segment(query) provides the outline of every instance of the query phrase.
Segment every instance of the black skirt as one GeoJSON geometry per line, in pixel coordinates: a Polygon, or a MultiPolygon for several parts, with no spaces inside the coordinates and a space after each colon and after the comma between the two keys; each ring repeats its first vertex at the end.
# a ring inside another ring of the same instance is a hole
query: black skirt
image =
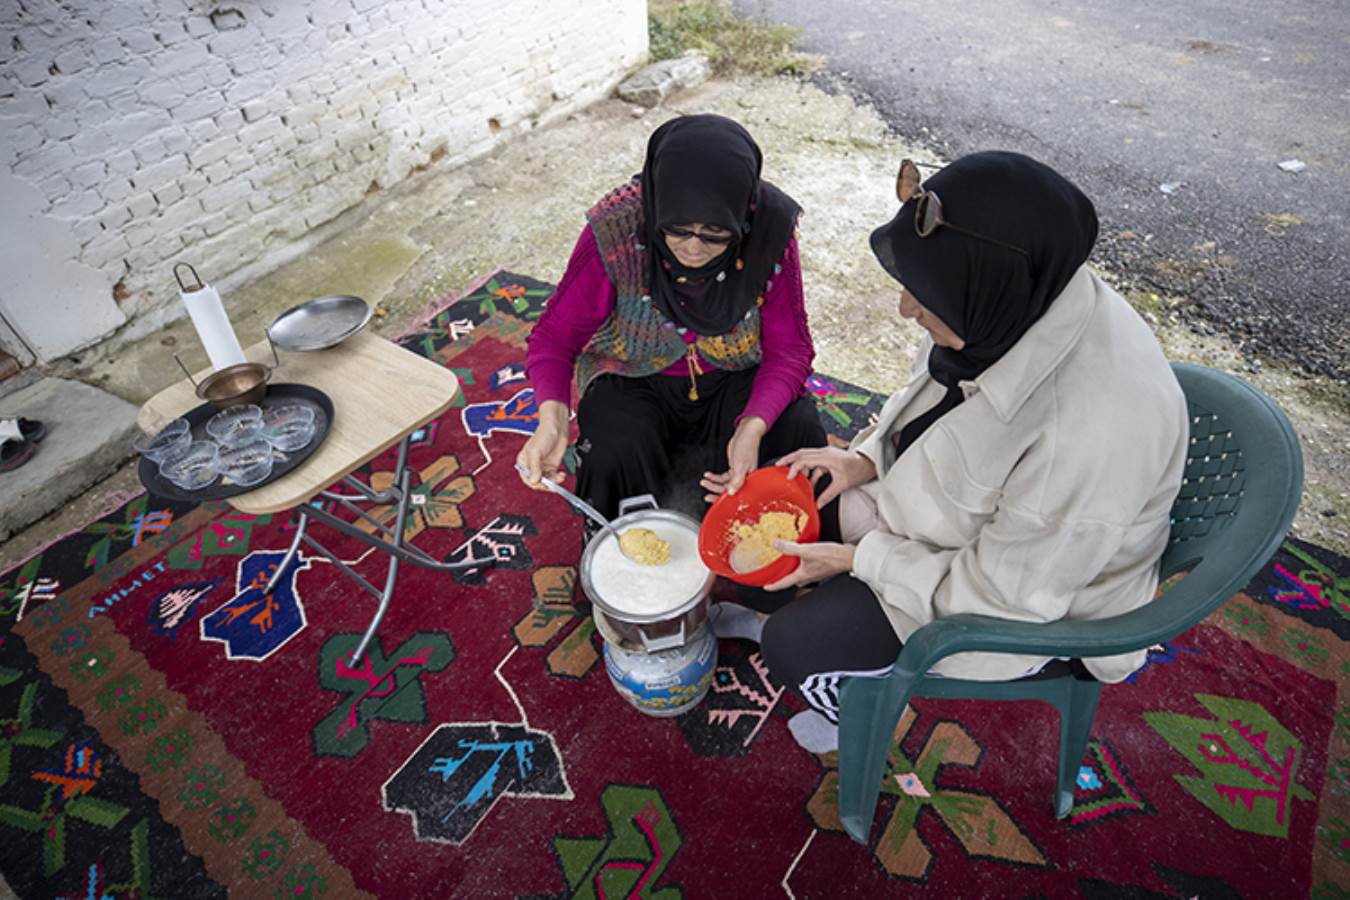
{"type": "MultiPolygon", "coordinates": [[[[705,472],[727,471],[727,445],[750,396],[757,368],[737,371],[714,370],[698,377],[698,400],[689,399],[689,379],[660,374],[636,378],[607,374],[592,380],[578,406],[578,494],[608,517],[616,517],[621,499],[652,493],[662,507],[684,512],[700,521],[707,507],[699,480],[705,472]]],[[[801,447],[823,447],[827,441],[813,401],[805,396],[797,398],[781,413],[761,442],[758,461],[762,465],[801,447]]]]}

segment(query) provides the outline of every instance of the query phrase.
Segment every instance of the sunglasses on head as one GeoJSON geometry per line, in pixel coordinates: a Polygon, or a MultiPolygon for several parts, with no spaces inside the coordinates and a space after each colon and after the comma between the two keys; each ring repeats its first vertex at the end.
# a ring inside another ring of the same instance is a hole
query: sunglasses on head
{"type": "Polygon", "coordinates": [[[960,233],[1016,252],[1031,260],[1031,254],[1024,249],[997,239],[954,224],[945,218],[940,198],[936,193],[921,187],[918,167],[912,160],[906,159],[901,163],[897,178],[897,196],[903,204],[912,198],[916,199],[915,220],[915,230],[919,237],[927,238],[942,226],[960,233]]]}
{"type": "Polygon", "coordinates": [[[667,237],[679,241],[685,241],[696,238],[706,245],[713,247],[727,247],[733,240],[733,235],[729,234],[721,235],[699,232],[675,226],[667,226],[661,230],[667,237]]]}

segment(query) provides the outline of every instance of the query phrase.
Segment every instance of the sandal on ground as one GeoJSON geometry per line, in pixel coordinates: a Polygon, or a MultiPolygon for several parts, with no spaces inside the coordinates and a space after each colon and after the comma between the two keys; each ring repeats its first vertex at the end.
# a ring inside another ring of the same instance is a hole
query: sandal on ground
{"type": "Polygon", "coordinates": [[[39,443],[45,438],[47,431],[45,424],[37,420],[32,420],[22,417],[17,417],[16,420],[19,428],[22,434],[26,439],[35,444],[39,443]]]}
{"type": "Polygon", "coordinates": [[[0,439],[11,439],[8,426],[11,423],[16,427],[23,438],[35,444],[41,442],[47,434],[47,428],[43,422],[22,417],[6,416],[0,418],[0,439]]]}
{"type": "Polygon", "coordinates": [[[35,439],[28,434],[35,433],[45,437],[45,430],[40,423],[29,423],[38,425],[38,430],[31,429],[26,434],[23,425],[30,420],[11,417],[0,420],[0,472],[8,472],[21,466],[31,458],[36,449],[35,439]]]}

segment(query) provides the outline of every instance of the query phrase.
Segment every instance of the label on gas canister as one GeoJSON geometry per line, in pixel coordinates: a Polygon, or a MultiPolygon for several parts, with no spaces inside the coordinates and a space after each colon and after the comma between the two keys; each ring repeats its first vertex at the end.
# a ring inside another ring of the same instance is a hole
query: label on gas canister
{"type": "Polygon", "coordinates": [[[605,642],[604,653],[607,672],[616,689],[637,708],[657,715],[679,711],[698,702],[710,686],[716,659],[717,641],[705,633],[705,639],[678,649],[655,653],[629,652],[605,642]]]}

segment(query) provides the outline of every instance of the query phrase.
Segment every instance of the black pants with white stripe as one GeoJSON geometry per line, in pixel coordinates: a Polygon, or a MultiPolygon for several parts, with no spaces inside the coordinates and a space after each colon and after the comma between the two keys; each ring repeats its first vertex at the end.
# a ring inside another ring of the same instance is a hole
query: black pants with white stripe
{"type": "Polygon", "coordinates": [[[830,578],[771,614],[764,627],[761,643],[762,654],[775,680],[797,690],[811,706],[837,724],[840,681],[846,677],[881,677],[889,673],[903,646],[882,610],[879,599],[865,583],[845,573],[830,578]]]}

